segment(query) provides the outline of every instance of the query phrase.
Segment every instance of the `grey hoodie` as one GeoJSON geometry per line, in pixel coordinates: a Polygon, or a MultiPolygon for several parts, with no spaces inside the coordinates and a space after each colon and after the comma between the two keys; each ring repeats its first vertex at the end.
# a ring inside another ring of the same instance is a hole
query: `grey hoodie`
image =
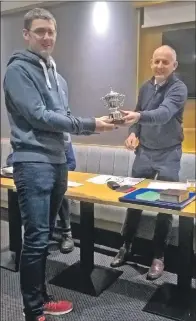
{"type": "Polygon", "coordinates": [[[156,89],[154,76],[151,80],[144,83],[140,90],[136,109],[141,115],[139,122],[129,128],[129,134],[134,132],[139,139],[141,145],[149,149],[158,149],[156,150],[171,148],[181,144],[183,140],[183,115],[185,104],[187,100],[187,86],[172,73],[164,84],[156,89]]]}
{"type": "Polygon", "coordinates": [[[5,99],[6,106],[11,129],[11,144],[13,148],[13,162],[29,161],[55,163],[63,163],[66,161],[65,156],[65,141],[70,139],[65,133],[81,135],[87,135],[93,133],[95,129],[95,118],[85,118],[73,117],[70,112],[68,105],[68,96],[67,83],[57,72],[54,60],[51,57],[48,62],[36,54],[28,50],[24,50],[13,54],[8,63],[3,85],[4,85],[5,99]]]}

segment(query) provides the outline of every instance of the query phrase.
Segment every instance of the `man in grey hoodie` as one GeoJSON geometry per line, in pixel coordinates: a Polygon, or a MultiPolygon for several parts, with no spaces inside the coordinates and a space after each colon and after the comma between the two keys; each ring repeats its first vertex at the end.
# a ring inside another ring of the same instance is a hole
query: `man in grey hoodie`
{"type": "MultiPolygon", "coordinates": [[[[171,181],[179,181],[180,162],[182,153],[183,129],[182,125],[184,108],[187,98],[187,86],[173,74],[177,66],[176,53],[170,46],[162,46],[155,50],[151,62],[151,67],[153,74],[152,78],[143,84],[139,92],[138,102],[135,111],[121,111],[124,115],[125,125],[130,126],[129,131],[129,135],[125,142],[126,149],[135,150],[136,155],[132,170],[132,177],[142,177],[151,179],[156,178],[160,180],[171,181]],[[136,149],[138,139],[140,143],[136,149]]],[[[168,243],[170,234],[172,227],[172,215],[158,213],[153,241],[154,245],[154,256],[152,264],[146,277],[151,280],[159,278],[162,274],[164,269],[164,252],[165,248],[168,243]]],[[[128,209],[122,232],[124,243],[116,256],[111,263],[112,268],[122,265],[126,260],[139,224],[142,211],[138,210],[128,209]]]]}
{"type": "Polygon", "coordinates": [[[114,125],[109,122],[108,117],[96,118],[81,118],[72,116],[68,107],[67,82],[57,73],[55,63],[51,56],[56,41],[57,27],[55,19],[51,13],[44,9],[37,8],[28,12],[24,18],[23,37],[27,44],[28,49],[14,53],[8,63],[4,81],[4,87],[6,107],[11,128],[11,142],[13,150],[13,176],[17,190],[20,210],[25,232],[20,264],[20,281],[26,321],[46,321],[46,314],[61,315],[70,312],[73,308],[72,303],[68,301],[55,301],[46,293],[45,280],[45,269],[47,250],[51,228],[54,224],[55,217],[60,208],[64,194],[67,188],[67,168],[64,141],[64,135],[68,133],[80,135],[87,135],[113,129],[114,125]]]}

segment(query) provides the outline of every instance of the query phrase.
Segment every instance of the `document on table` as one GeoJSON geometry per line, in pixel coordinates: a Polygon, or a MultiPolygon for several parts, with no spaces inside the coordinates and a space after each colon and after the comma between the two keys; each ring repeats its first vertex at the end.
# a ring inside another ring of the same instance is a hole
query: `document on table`
{"type": "Polygon", "coordinates": [[[153,182],[149,183],[148,188],[155,189],[161,189],[165,190],[167,189],[171,189],[186,190],[187,188],[187,184],[185,183],[168,182],[163,182],[159,181],[160,182],[153,182]]]}
{"type": "Polygon", "coordinates": [[[97,176],[96,176],[87,180],[89,182],[96,184],[104,184],[108,181],[111,180],[115,180],[117,177],[109,175],[99,175],[97,176]]]}
{"type": "Polygon", "coordinates": [[[89,179],[86,181],[96,184],[105,184],[109,181],[114,181],[118,183],[120,185],[129,185],[133,186],[139,183],[144,180],[144,178],[140,178],[124,177],[109,175],[99,175],[97,176],[89,179]]]}
{"type": "Polygon", "coordinates": [[[68,187],[78,187],[84,185],[84,184],[79,183],[71,181],[68,181],[68,187]]]}
{"type": "Polygon", "coordinates": [[[12,174],[13,174],[13,167],[11,166],[7,167],[9,166],[1,168],[1,175],[12,174]]]}

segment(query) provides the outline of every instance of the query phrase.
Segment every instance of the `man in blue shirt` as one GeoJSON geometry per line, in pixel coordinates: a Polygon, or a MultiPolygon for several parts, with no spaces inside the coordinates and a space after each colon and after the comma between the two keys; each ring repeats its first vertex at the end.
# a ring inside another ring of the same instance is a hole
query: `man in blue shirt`
{"type": "MultiPolygon", "coordinates": [[[[135,150],[136,157],[132,169],[132,176],[167,181],[172,181],[177,182],[179,178],[180,164],[182,152],[183,130],[183,116],[185,104],[187,100],[187,87],[174,73],[178,65],[175,51],[170,46],[161,46],[154,51],[151,63],[151,68],[153,77],[142,85],[139,92],[138,101],[135,111],[121,111],[124,115],[125,125],[129,127],[129,135],[125,142],[125,147],[129,150],[135,150]],[[139,144],[137,147],[137,140],[139,140],[139,144]]],[[[172,215],[159,213],[157,217],[153,241],[153,258],[151,266],[147,274],[148,280],[154,280],[158,278],[163,274],[164,268],[164,255],[172,228],[172,215]]],[[[122,236],[124,243],[116,256],[111,263],[111,267],[119,267],[126,261],[138,228],[142,211],[137,209],[128,209],[122,231],[122,236]]]]}

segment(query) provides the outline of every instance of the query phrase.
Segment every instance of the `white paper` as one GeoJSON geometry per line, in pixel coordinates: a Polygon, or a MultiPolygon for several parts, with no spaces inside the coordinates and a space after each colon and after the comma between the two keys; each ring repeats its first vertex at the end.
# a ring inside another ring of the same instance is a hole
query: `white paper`
{"type": "Polygon", "coordinates": [[[169,189],[174,189],[183,190],[187,190],[187,184],[183,183],[167,182],[151,182],[150,184],[149,182],[148,188],[157,189],[164,189],[162,190],[169,189]]]}
{"type": "Polygon", "coordinates": [[[192,187],[196,188],[196,181],[187,181],[187,187],[192,187]]]}
{"type": "Polygon", "coordinates": [[[68,187],[78,187],[84,185],[84,184],[79,183],[71,181],[68,181],[68,187]]]}
{"type": "Polygon", "coordinates": [[[111,180],[112,176],[110,175],[99,175],[97,176],[89,179],[86,181],[96,184],[104,184],[108,181],[111,180]]]}
{"type": "Polygon", "coordinates": [[[138,184],[144,180],[146,179],[144,178],[139,178],[125,177],[121,185],[127,185],[136,186],[134,185],[138,184]]]}
{"type": "Polygon", "coordinates": [[[97,176],[89,179],[86,181],[96,184],[105,184],[109,181],[114,181],[118,183],[120,185],[131,185],[133,186],[139,183],[145,179],[143,178],[138,178],[124,177],[108,175],[99,175],[97,176]]]}
{"type": "Polygon", "coordinates": [[[5,167],[1,168],[1,174],[4,175],[9,174],[13,174],[13,167],[11,166],[9,167],[5,167]]]}

